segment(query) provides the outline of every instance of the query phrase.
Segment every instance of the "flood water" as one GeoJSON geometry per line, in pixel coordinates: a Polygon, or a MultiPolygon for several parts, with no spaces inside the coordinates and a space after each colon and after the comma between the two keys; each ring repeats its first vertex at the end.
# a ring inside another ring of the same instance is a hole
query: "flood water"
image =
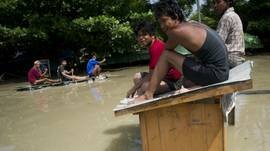
{"type": "MultiPolygon", "coordinates": [[[[146,71],[148,67],[138,67],[110,73],[115,76],[104,82],[86,83],[73,84],[61,87],[55,87],[32,91],[20,92],[15,91],[15,87],[26,85],[26,83],[15,83],[0,85],[0,151],[141,151],[140,133],[138,116],[128,115],[120,117],[115,117],[112,110],[125,95],[126,92],[132,84],[131,79],[133,74],[139,71],[146,71]]],[[[228,147],[229,151],[270,151],[270,94],[260,94],[258,95],[239,95],[236,107],[236,126],[228,128],[228,147]]],[[[255,62],[253,71],[254,89],[270,89],[270,55],[262,55],[248,58],[255,62]]]]}

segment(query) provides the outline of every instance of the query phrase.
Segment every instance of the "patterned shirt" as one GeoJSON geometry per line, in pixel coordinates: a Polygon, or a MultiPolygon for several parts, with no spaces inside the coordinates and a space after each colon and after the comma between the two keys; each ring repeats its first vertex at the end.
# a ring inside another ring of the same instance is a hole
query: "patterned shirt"
{"type": "Polygon", "coordinates": [[[226,46],[229,53],[239,53],[239,51],[241,55],[245,55],[245,50],[244,35],[242,22],[239,16],[235,12],[233,7],[228,8],[226,11],[223,15],[218,24],[217,31],[220,36],[225,43],[226,46]]]}

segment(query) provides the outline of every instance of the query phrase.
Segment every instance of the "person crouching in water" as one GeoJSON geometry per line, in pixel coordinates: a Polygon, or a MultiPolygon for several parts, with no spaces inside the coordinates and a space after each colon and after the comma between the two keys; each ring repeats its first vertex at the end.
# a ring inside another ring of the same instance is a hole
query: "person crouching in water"
{"type": "Polygon", "coordinates": [[[74,69],[72,69],[69,71],[67,71],[66,66],[67,66],[67,62],[66,60],[62,60],[61,63],[61,65],[59,65],[57,70],[58,78],[63,82],[72,80],[79,81],[88,80],[88,77],[86,76],[78,76],[74,75],[74,69]]]}
{"type": "Polygon", "coordinates": [[[229,67],[227,49],[224,42],[220,37],[217,32],[211,29],[205,25],[197,23],[186,22],[181,8],[175,0],[169,0],[165,1],[160,1],[154,5],[154,14],[160,25],[161,29],[165,32],[168,37],[165,46],[165,50],[161,56],[153,72],[149,85],[144,94],[137,98],[134,102],[152,99],[161,82],[164,78],[171,67],[174,67],[179,70],[183,74],[184,78],[183,83],[184,87],[191,87],[204,86],[213,84],[225,81],[229,78],[229,67]],[[177,45],[181,45],[191,52],[196,58],[190,57],[186,57],[182,55],[178,54],[174,51],[177,45]]]}
{"type": "MultiPolygon", "coordinates": [[[[140,23],[135,27],[134,31],[136,35],[138,43],[142,46],[148,49],[149,54],[150,58],[149,63],[149,72],[140,72],[135,74],[133,79],[134,83],[134,86],[128,91],[126,96],[127,98],[131,98],[137,95],[141,95],[144,93],[148,86],[154,70],[160,57],[162,54],[165,48],[165,46],[164,42],[159,39],[155,36],[155,30],[154,26],[149,22],[145,21],[140,23]]],[[[159,94],[164,93],[175,90],[180,89],[182,85],[181,78],[181,73],[175,68],[169,68],[167,73],[166,75],[162,80],[157,87],[155,94],[159,94]]]]}
{"type": "Polygon", "coordinates": [[[40,68],[40,64],[41,64],[39,60],[37,60],[34,62],[34,66],[29,70],[28,75],[28,80],[31,85],[34,85],[46,83],[56,83],[60,81],[58,80],[54,80],[46,78],[45,77],[46,74],[48,70],[46,67],[45,70],[42,74],[42,72],[40,68]]]}
{"type": "Polygon", "coordinates": [[[106,61],[105,57],[102,61],[97,61],[97,56],[95,52],[92,53],[92,58],[88,61],[86,69],[87,75],[94,80],[95,78],[100,76],[102,70],[100,66],[100,64],[105,63],[103,62],[107,62],[106,61]]]}

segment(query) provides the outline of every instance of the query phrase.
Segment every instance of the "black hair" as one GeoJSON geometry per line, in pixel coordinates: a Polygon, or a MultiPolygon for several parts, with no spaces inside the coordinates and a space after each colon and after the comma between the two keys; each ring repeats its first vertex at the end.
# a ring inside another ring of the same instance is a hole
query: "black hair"
{"type": "MultiPolygon", "coordinates": [[[[233,7],[235,3],[235,0],[223,0],[224,2],[228,4],[229,7],[233,7]]],[[[214,0],[215,3],[217,0],[214,0]]]]}
{"type": "Polygon", "coordinates": [[[63,63],[65,60],[67,63],[67,60],[65,59],[61,59],[61,63],[63,63]]]}
{"type": "Polygon", "coordinates": [[[91,55],[92,57],[97,56],[96,52],[92,52],[91,55]]]}
{"type": "Polygon", "coordinates": [[[138,23],[134,29],[134,32],[137,37],[140,31],[141,31],[145,33],[146,34],[150,34],[148,35],[154,36],[155,34],[155,29],[154,25],[150,22],[146,21],[141,21],[143,22],[138,23]]]}
{"type": "Polygon", "coordinates": [[[185,17],[181,8],[176,0],[160,0],[160,1],[153,5],[154,6],[154,10],[155,16],[157,19],[161,17],[162,16],[168,16],[172,18],[174,20],[179,20],[180,22],[185,21],[185,17]]]}
{"type": "Polygon", "coordinates": [[[235,2],[235,0],[223,0],[230,6],[228,7],[233,7],[235,2]]]}

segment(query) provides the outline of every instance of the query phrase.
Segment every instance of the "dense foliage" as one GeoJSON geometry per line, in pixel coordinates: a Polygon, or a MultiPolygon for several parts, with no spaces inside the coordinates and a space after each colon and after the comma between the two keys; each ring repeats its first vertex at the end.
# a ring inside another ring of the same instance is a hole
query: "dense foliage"
{"type": "MultiPolygon", "coordinates": [[[[154,20],[150,5],[148,0],[0,0],[0,59],[2,63],[13,59],[16,52],[20,52],[29,53],[36,57],[37,56],[44,57],[43,53],[51,55],[45,55],[47,58],[56,54],[67,50],[75,52],[81,48],[86,47],[90,51],[95,51],[102,55],[114,53],[126,53],[138,49],[135,40],[132,29],[137,22],[141,20],[154,20]]],[[[235,8],[242,18],[246,32],[258,36],[263,40],[264,44],[269,44],[270,22],[269,15],[270,2],[262,0],[238,0],[235,8]]],[[[212,27],[216,27],[218,19],[211,10],[212,0],[206,0],[207,2],[202,8],[202,21],[212,27]]],[[[180,4],[185,10],[185,15],[189,16],[192,11],[192,6],[196,0],[178,0],[180,4]]],[[[192,17],[197,20],[196,14],[192,17]]]]}
{"type": "MultiPolygon", "coordinates": [[[[269,42],[270,26],[270,17],[269,19],[270,13],[270,3],[269,1],[261,0],[237,0],[235,4],[235,9],[236,11],[240,16],[244,26],[244,32],[249,33],[251,34],[245,34],[246,47],[249,48],[261,48],[262,46],[259,39],[263,40],[264,47],[270,48],[269,42]],[[252,36],[252,35],[256,35],[257,36],[252,36]]],[[[202,18],[202,22],[215,29],[217,25],[219,18],[220,17],[216,16],[213,10],[213,0],[206,0],[206,2],[202,7],[201,14],[202,18]]],[[[198,17],[198,13],[194,13],[191,18],[193,19],[197,19],[198,17]]]]}
{"type": "MultiPolygon", "coordinates": [[[[21,52],[34,53],[36,57],[44,53],[54,54],[60,51],[71,50],[75,52],[81,48],[85,47],[92,51],[95,51],[101,54],[111,53],[116,52],[120,53],[132,51],[137,48],[132,29],[133,27],[139,20],[154,20],[151,10],[151,6],[147,0],[0,0],[0,55],[1,61],[7,61],[14,56],[15,52],[19,51],[21,52]]],[[[187,16],[191,13],[193,4],[195,0],[179,0],[180,4],[185,8],[185,12],[187,16]]]]}

